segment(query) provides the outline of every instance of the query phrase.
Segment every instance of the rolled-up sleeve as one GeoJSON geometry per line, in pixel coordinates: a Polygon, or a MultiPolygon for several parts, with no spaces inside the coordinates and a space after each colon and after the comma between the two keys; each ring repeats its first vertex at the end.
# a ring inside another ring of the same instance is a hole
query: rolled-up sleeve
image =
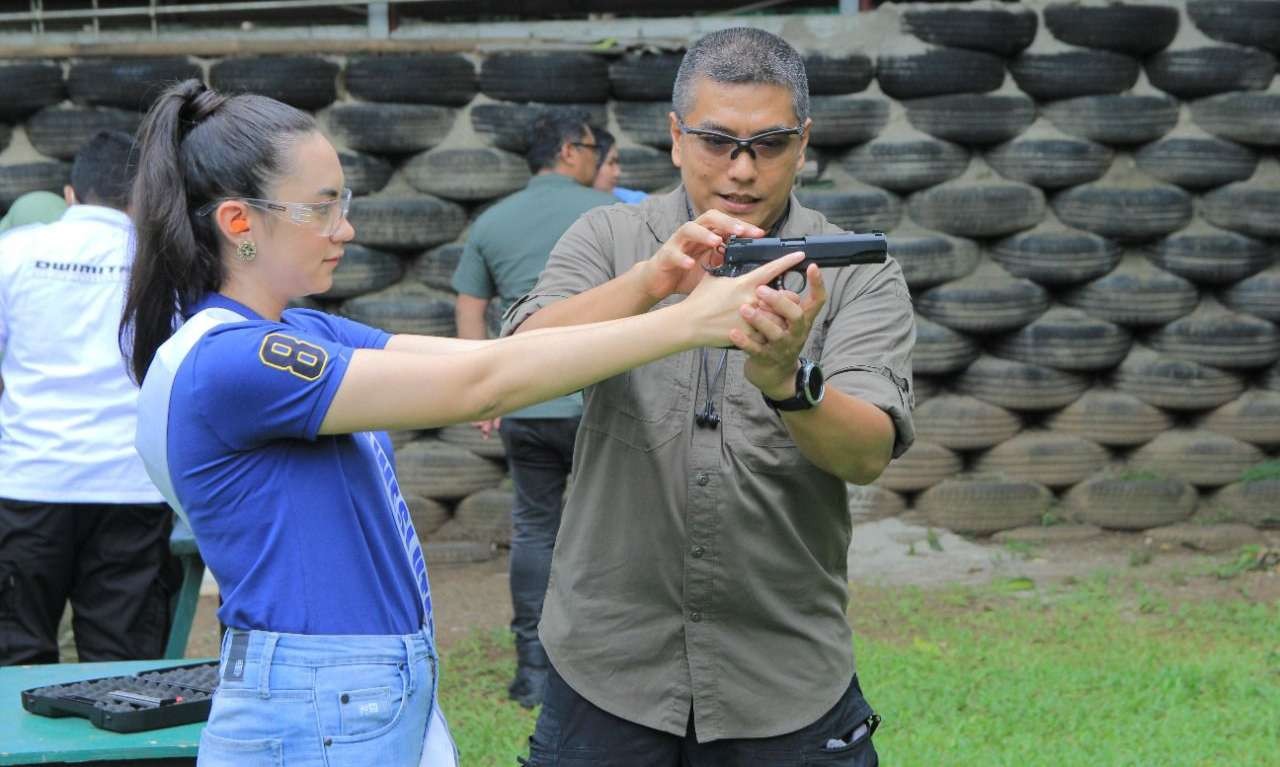
{"type": "Polygon", "coordinates": [[[604,209],[596,209],[584,214],[563,235],[552,250],[547,264],[532,291],[513,303],[504,314],[501,335],[506,336],[515,332],[524,321],[544,307],[599,286],[614,278],[617,272],[613,242],[613,229],[604,209]]]}
{"type": "Polygon", "coordinates": [[[833,307],[822,348],[821,366],[828,375],[828,385],[879,407],[890,416],[895,427],[894,458],[902,455],[915,440],[915,431],[911,413],[913,403],[911,357],[916,335],[911,299],[899,265],[894,261],[889,261],[858,290],[850,290],[839,306],[833,307]]]}

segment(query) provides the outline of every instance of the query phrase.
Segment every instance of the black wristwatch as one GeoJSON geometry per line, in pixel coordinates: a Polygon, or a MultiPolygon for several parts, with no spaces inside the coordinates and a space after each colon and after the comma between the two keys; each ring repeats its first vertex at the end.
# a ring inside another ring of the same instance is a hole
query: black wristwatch
{"type": "Polygon", "coordinates": [[[795,386],[796,392],[792,397],[782,400],[774,400],[765,395],[764,399],[767,405],[776,411],[797,411],[809,409],[817,406],[822,400],[825,393],[825,382],[823,374],[819,366],[814,362],[801,356],[796,374],[795,386]]]}

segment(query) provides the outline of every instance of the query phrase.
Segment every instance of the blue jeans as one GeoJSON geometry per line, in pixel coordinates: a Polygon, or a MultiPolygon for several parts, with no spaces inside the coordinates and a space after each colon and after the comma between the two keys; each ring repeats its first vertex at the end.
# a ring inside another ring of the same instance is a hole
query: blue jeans
{"type": "Polygon", "coordinates": [[[256,767],[268,765],[315,765],[327,767],[381,765],[385,766],[418,765],[435,698],[438,660],[431,638],[424,632],[407,635],[305,635],[229,629],[223,641],[219,685],[199,747],[197,764],[201,767],[256,767]]]}

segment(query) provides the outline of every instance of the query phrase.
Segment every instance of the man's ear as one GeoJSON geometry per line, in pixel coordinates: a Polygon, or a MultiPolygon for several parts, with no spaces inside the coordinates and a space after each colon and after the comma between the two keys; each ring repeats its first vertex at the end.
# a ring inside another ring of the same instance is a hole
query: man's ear
{"type": "Polygon", "coordinates": [[[63,196],[64,200],[68,206],[72,206],[78,204],[78,201],[73,187],[69,184],[63,186],[63,196]]]}
{"type": "Polygon", "coordinates": [[[682,135],[679,126],[679,122],[676,115],[673,111],[668,113],[669,123],[669,129],[672,140],[671,156],[674,167],[682,168],[680,135],[682,135]]]}
{"type": "Polygon", "coordinates": [[[804,123],[804,127],[800,138],[801,142],[800,152],[797,161],[796,172],[800,173],[803,169],[806,159],[808,142],[811,131],[812,119],[808,117],[804,123]]]}

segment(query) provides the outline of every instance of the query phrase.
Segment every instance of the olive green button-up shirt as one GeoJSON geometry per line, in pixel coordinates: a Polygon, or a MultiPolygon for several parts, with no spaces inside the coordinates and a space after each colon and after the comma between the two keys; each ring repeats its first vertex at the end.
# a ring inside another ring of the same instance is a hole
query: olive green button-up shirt
{"type": "MultiPolygon", "coordinates": [[[[723,351],[708,350],[708,374],[702,375],[702,349],[677,354],[589,387],[575,451],[573,483],[564,509],[539,631],[554,666],[570,686],[598,707],[632,722],[674,734],[685,734],[691,706],[699,740],[772,736],[810,725],[835,704],[847,688],[854,669],[848,608],[847,557],[851,531],[845,482],[810,463],[743,373],[745,353],[729,350],[723,374],[714,382],[723,351]],[[698,428],[693,419],[709,395],[724,418],[718,429],[698,428]]],[[[855,370],[830,378],[827,385],[877,405],[890,415],[896,428],[895,457],[913,442],[910,352],[916,336],[910,299],[900,267],[892,261],[823,271],[829,295],[804,352],[827,372],[852,366],[855,370]]],[[[541,307],[605,283],[651,255],[689,217],[683,188],[638,204],[596,209],[584,215],[560,240],[534,290],[507,312],[504,332],[508,333],[541,307]]],[[[785,237],[840,231],[794,198],[779,234],[785,237]]]]}

